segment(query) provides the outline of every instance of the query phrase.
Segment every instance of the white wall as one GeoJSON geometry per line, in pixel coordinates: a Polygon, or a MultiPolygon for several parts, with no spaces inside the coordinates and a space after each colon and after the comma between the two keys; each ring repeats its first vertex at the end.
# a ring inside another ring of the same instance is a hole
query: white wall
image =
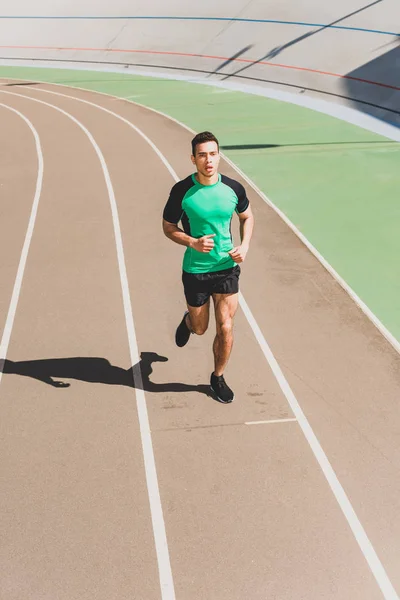
{"type": "MultiPolygon", "coordinates": [[[[286,67],[257,64],[250,66],[244,62],[232,61],[222,72],[231,75],[242,67],[249,67],[239,74],[246,82],[291,91],[315,95],[333,101],[354,105],[346,96],[400,111],[400,91],[334,76],[350,74],[355,77],[400,87],[400,39],[392,35],[330,28],[318,32],[318,26],[287,24],[216,21],[105,19],[8,19],[0,18],[1,63],[23,64],[28,59],[59,61],[63,64],[84,62],[89,68],[91,63],[111,62],[131,64],[133,69],[172,74],[179,73],[198,78],[207,77],[220,66],[223,60],[250,46],[240,59],[259,60],[278,47],[276,55],[270,54],[265,61],[286,67]],[[314,33],[309,37],[298,39],[308,33],[314,33]]],[[[400,0],[383,0],[364,10],[359,10],[371,3],[365,0],[338,0],[329,3],[318,0],[212,0],[195,3],[179,0],[141,2],[129,0],[83,0],[79,1],[63,0],[19,0],[0,8],[1,16],[169,16],[224,17],[248,19],[270,19],[319,24],[329,24],[355,11],[360,11],[336,25],[393,32],[400,23],[400,0]]],[[[359,104],[358,108],[393,121],[397,119],[396,114],[359,104]]],[[[218,81],[222,74],[210,76],[218,81]]]]}

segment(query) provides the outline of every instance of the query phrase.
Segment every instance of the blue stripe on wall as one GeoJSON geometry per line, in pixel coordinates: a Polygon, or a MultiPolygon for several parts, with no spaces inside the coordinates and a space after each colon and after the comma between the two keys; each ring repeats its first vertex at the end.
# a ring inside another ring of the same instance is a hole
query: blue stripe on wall
{"type": "Polygon", "coordinates": [[[372,29],[325,24],[278,20],[260,19],[241,18],[219,17],[190,17],[168,16],[96,16],[92,15],[70,16],[66,15],[62,16],[38,15],[25,16],[23,15],[0,15],[0,20],[8,19],[45,20],[138,20],[164,20],[187,21],[227,21],[249,23],[263,23],[276,24],[293,25],[307,27],[327,28],[352,31],[356,31],[364,33],[372,33],[400,37],[400,33],[372,29]]]}

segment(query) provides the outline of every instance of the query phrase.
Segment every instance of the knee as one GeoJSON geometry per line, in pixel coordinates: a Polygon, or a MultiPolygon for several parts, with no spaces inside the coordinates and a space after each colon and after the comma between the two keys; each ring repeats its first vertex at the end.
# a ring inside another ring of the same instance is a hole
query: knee
{"type": "Polygon", "coordinates": [[[217,334],[223,338],[228,337],[232,334],[233,328],[233,321],[232,319],[228,319],[223,322],[218,324],[217,327],[217,334]]]}
{"type": "Polygon", "coordinates": [[[197,325],[192,325],[192,331],[197,335],[203,335],[207,330],[207,325],[195,324],[197,325]]]}

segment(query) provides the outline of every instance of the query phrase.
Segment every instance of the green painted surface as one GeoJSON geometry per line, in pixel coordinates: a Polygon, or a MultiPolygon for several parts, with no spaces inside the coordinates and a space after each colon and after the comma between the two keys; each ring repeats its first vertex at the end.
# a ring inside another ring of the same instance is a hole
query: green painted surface
{"type": "Polygon", "coordinates": [[[80,87],[131,99],[162,111],[196,130],[210,129],[219,137],[223,150],[264,192],[290,219],[352,288],[399,341],[400,334],[400,144],[329,116],[301,107],[257,96],[184,82],[134,76],[127,74],[28,68],[0,67],[0,76],[51,82],[80,87]],[[278,147],[251,147],[274,145],[278,147]]]}

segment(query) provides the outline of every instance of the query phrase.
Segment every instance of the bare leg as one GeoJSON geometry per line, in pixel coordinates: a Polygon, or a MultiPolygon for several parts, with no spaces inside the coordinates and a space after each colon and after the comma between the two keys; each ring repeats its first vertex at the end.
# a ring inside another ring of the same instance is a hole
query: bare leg
{"type": "Polygon", "coordinates": [[[209,321],[209,316],[210,300],[208,300],[207,303],[199,307],[195,307],[188,305],[189,314],[186,317],[186,324],[191,331],[198,335],[201,335],[205,333],[208,327],[209,321]]]}
{"type": "Polygon", "coordinates": [[[233,319],[238,306],[238,294],[213,294],[216,323],[216,336],[213,344],[214,362],[215,368],[213,373],[217,376],[221,376],[228,362],[231,352],[233,344],[233,319]]]}

